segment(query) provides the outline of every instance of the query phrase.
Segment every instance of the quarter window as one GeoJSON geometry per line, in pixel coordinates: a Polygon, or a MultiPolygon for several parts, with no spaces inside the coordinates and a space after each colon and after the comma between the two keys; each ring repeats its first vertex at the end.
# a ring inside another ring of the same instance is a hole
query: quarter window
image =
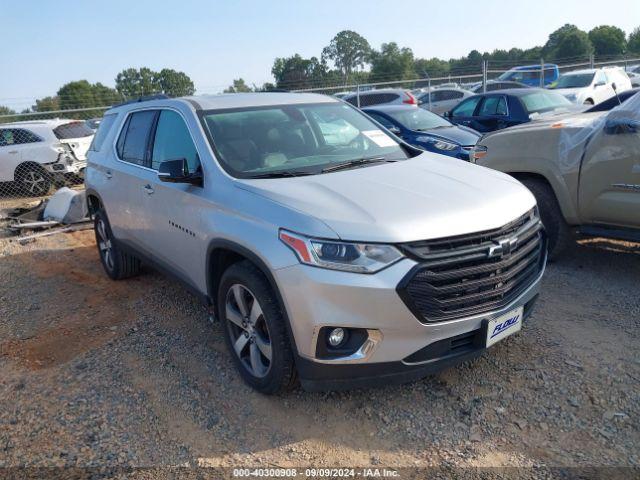
{"type": "Polygon", "coordinates": [[[4,146],[13,145],[33,143],[41,141],[39,137],[33,133],[27,130],[23,129],[2,129],[0,132],[0,146],[4,146]]]}
{"type": "Polygon", "coordinates": [[[200,167],[200,163],[197,151],[185,122],[177,112],[170,110],[162,110],[159,117],[153,145],[151,168],[158,170],[160,165],[164,161],[169,160],[186,159],[189,167],[189,172],[194,172],[200,167]]]}
{"type": "Polygon", "coordinates": [[[95,151],[99,151],[107,136],[110,131],[117,116],[117,114],[109,114],[104,116],[99,124],[98,129],[94,137],[91,145],[89,150],[95,151]]]}
{"type": "Polygon", "coordinates": [[[146,110],[148,111],[134,112],[129,116],[121,133],[117,145],[118,155],[122,160],[142,166],[146,166],[146,160],[148,157],[149,135],[158,112],[153,110],[146,110]]]}

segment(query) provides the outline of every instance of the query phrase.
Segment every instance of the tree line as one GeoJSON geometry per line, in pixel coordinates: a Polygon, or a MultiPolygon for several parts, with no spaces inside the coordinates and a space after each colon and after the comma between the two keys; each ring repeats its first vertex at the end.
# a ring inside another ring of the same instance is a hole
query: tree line
{"type": "Polygon", "coordinates": [[[588,59],[591,54],[601,58],[640,53],[640,26],[627,36],[623,30],[615,26],[601,25],[587,32],[571,24],[565,24],[550,34],[545,44],[526,49],[512,48],[508,50],[500,49],[483,53],[473,49],[465,57],[448,59],[416,57],[411,48],[399,46],[396,42],[383,43],[379,49],[374,49],[365,38],[356,32],[348,30],[339,32],[322,51],[320,55],[305,58],[298,54],[275,59],[271,71],[276,83],[268,83],[259,88],[247,86],[243,79],[237,79],[227,92],[278,89],[299,89],[360,83],[371,83],[398,80],[479,73],[482,61],[493,62],[497,68],[529,63],[536,63],[543,59],[547,62],[588,59]]]}
{"type": "MultiPolygon", "coordinates": [[[[545,44],[526,49],[512,48],[508,50],[500,49],[482,53],[474,49],[464,57],[445,60],[438,58],[417,58],[410,47],[403,47],[394,42],[383,43],[378,50],[373,48],[363,36],[351,30],[344,30],[335,35],[319,56],[305,58],[298,54],[275,58],[271,71],[274,81],[250,86],[242,78],[234,79],[232,85],[225,89],[225,93],[313,88],[361,83],[369,83],[445,76],[479,72],[482,60],[492,62],[499,67],[527,63],[538,63],[542,57],[547,62],[566,60],[583,60],[592,55],[600,57],[640,54],[640,26],[627,35],[617,26],[601,25],[587,32],[571,24],[565,24],[550,34],[545,44]]],[[[73,81],[61,86],[56,95],[37,99],[32,107],[19,113],[46,112],[107,106],[140,96],[161,93],[174,97],[195,94],[194,83],[186,73],[166,68],[156,71],[144,67],[126,69],[117,74],[114,88],[84,80],[73,81]]],[[[7,107],[0,106],[0,115],[13,115],[18,113],[7,107]]]]}

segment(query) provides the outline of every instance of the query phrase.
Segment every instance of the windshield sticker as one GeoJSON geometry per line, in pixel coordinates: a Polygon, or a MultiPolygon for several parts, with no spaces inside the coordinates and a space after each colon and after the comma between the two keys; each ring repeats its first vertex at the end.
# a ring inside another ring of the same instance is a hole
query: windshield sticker
{"type": "Polygon", "coordinates": [[[372,141],[379,147],[390,147],[397,146],[397,143],[390,137],[380,130],[370,130],[368,131],[362,131],[363,136],[364,135],[372,141]]]}

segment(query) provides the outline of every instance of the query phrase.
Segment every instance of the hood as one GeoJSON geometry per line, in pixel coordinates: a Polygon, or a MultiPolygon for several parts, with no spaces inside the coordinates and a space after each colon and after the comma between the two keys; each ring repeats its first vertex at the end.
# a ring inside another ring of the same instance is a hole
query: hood
{"type": "Polygon", "coordinates": [[[481,135],[474,130],[464,127],[452,126],[454,125],[422,131],[411,131],[416,135],[423,135],[441,139],[451,141],[463,146],[470,146],[475,145],[481,135]]]}
{"type": "MultiPolygon", "coordinates": [[[[433,153],[426,152],[409,160],[311,176],[276,179],[239,180],[236,184],[239,188],[249,191],[289,208],[320,219],[343,240],[395,243],[452,236],[498,228],[522,215],[536,204],[529,190],[512,178],[502,173],[433,153]]],[[[280,225],[308,236],[316,233],[296,230],[296,225],[280,225]]]]}
{"type": "Polygon", "coordinates": [[[576,87],[574,88],[558,88],[550,89],[550,91],[560,94],[564,96],[573,95],[578,96],[587,87],[576,87]]]}

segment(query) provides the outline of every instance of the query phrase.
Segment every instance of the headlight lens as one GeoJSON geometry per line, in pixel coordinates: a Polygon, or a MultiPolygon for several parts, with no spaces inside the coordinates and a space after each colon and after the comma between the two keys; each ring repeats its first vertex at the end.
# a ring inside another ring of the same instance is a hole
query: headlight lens
{"type": "Polygon", "coordinates": [[[432,145],[436,148],[440,150],[450,151],[455,149],[459,146],[457,144],[438,139],[434,139],[434,138],[422,136],[417,138],[417,141],[433,144],[432,145]]]}
{"type": "Polygon", "coordinates": [[[486,146],[479,145],[475,145],[471,151],[470,158],[470,160],[474,163],[476,163],[478,159],[480,159],[486,156],[488,152],[488,150],[486,146]]]}
{"type": "Polygon", "coordinates": [[[403,258],[402,253],[392,245],[354,243],[310,238],[281,229],[279,236],[280,240],[295,252],[301,263],[329,269],[360,273],[375,273],[389,266],[403,258]]]}

